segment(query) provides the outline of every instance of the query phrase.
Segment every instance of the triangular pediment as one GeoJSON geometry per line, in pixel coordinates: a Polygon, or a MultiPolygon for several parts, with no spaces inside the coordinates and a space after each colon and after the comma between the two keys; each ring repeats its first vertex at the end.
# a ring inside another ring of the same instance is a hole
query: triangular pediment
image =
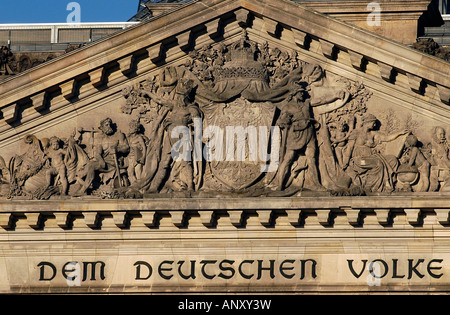
{"type": "MultiPolygon", "coordinates": [[[[257,37],[262,41],[268,40],[291,49],[296,49],[305,54],[305,59],[316,54],[322,57],[313,56],[320,62],[336,61],[333,65],[340,66],[345,65],[345,61],[360,71],[356,75],[364,75],[368,63],[375,64],[382,79],[391,82],[398,73],[406,76],[406,80],[411,90],[424,94],[423,87],[430,86],[437,88],[437,94],[443,103],[449,104],[449,67],[448,63],[367,31],[345,23],[287,0],[280,1],[268,0],[264,1],[238,0],[221,1],[212,0],[208,1],[196,1],[140,24],[123,32],[56,59],[11,78],[0,84],[0,108],[6,121],[14,125],[18,120],[19,107],[31,97],[35,102],[34,106],[39,112],[50,104],[40,104],[44,99],[42,93],[48,94],[58,90],[69,100],[79,87],[72,83],[87,80],[96,88],[104,84],[108,87],[113,85],[109,76],[119,71],[128,75],[135,71],[139,76],[141,69],[135,69],[137,60],[148,57],[156,67],[177,57],[171,56],[177,49],[187,53],[191,48],[233,38],[233,25],[243,26],[249,23],[249,37],[257,37]],[[210,38],[204,39],[204,34],[208,34],[210,38]],[[322,60],[324,55],[328,60],[322,60]]],[[[356,74],[349,74],[350,78],[356,74]]]]}
{"type": "MultiPolygon", "coordinates": [[[[214,66],[220,47],[232,47],[244,38],[250,46],[255,45],[258,56],[264,55],[263,47],[267,47],[266,59],[273,58],[270,70],[261,59],[252,60],[267,68],[270,76],[281,76],[269,82],[267,86],[288,88],[283,84],[296,69],[318,65],[323,73],[322,90],[336,90],[337,96],[344,87],[348,90],[347,101],[352,100],[350,109],[338,105],[334,99],[330,107],[343,110],[336,117],[347,111],[361,118],[368,113],[376,116],[388,131],[399,131],[400,127],[410,128],[424,144],[431,143],[434,127],[447,126],[450,121],[450,64],[441,60],[287,0],[198,0],[188,4],[34,68],[0,83],[0,108],[2,115],[0,122],[0,153],[6,161],[15,156],[17,147],[23,148],[23,138],[31,133],[41,140],[55,135],[67,139],[75,129],[78,133],[94,135],[101,120],[109,116],[116,122],[119,130],[127,134],[129,121],[140,117],[135,112],[144,110],[141,105],[124,112],[131,94],[161,81],[163,70],[188,68],[201,57],[204,65],[214,66]],[[281,74],[275,74],[277,67],[281,74]],[[280,54],[273,53],[277,48],[280,54]]],[[[208,90],[207,71],[203,70],[196,77],[204,86],[198,89],[208,90]]],[[[226,102],[240,94],[236,93],[227,98],[209,98],[210,102],[226,102]]],[[[266,98],[261,97],[256,101],[273,102],[280,100],[263,93],[266,98]]],[[[258,180],[255,176],[238,187],[246,187],[258,180]]],[[[403,144],[392,149],[399,159],[403,144]]],[[[219,67],[230,61],[224,54],[219,67]]],[[[314,117],[322,128],[327,121],[314,117]]],[[[316,108],[316,116],[329,114],[316,108]]],[[[249,80],[259,73],[247,73],[249,80]]],[[[305,86],[313,94],[310,81],[305,86]]],[[[149,118],[146,131],[152,130],[149,118]]],[[[94,143],[82,143],[86,149],[94,143]]],[[[363,122],[358,120],[351,129],[363,122]]],[[[334,150],[338,143],[329,146],[334,150]]],[[[237,73],[241,80],[244,73],[237,73]]],[[[252,93],[261,93],[257,88],[252,93]]],[[[234,74],[227,73],[226,79],[234,74]]],[[[344,121],[336,118],[336,123],[344,121]]],[[[329,140],[337,135],[330,135],[329,140]]]]}

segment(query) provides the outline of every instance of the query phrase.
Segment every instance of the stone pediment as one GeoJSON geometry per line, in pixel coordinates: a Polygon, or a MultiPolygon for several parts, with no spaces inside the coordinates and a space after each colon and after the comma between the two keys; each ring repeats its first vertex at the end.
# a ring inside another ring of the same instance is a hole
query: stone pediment
{"type": "Polygon", "coordinates": [[[433,147],[434,135],[449,125],[450,64],[446,62],[289,1],[227,0],[203,0],[190,3],[170,12],[15,76],[0,84],[0,155],[4,157],[5,197],[31,196],[40,199],[60,195],[62,187],[70,195],[83,195],[97,192],[103,197],[135,197],[164,192],[198,193],[213,191],[281,196],[295,195],[304,190],[346,194],[408,192],[437,192],[445,187],[448,168],[448,146],[441,135],[440,147],[433,147]],[[216,135],[209,125],[224,131],[229,127],[242,127],[247,133],[246,141],[251,142],[250,127],[257,127],[257,146],[261,144],[262,126],[267,128],[267,145],[261,157],[258,146],[258,162],[252,160],[250,149],[240,162],[237,150],[232,151],[232,159],[214,159],[217,147],[212,147],[212,134],[216,135]],[[195,121],[200,121],[203,137],[186,145],[170,136],[174,127],[184,127],[191,131],[199,127],[195,121]],[[268,157],[273,148],[280,148],[279,164],[272,168],[268,157]],[[98,129],[100,122],[111,125],[112,120],[114,140],[107,132],[98,129]],[[172,152],[176,144],[180,154],[191,152],[190,160],[183,156],[177,162],[172,152]],[[137,120],[144,131],[136,129],[131,133],[129,124],[137,120]],[[76,164],[70,173],[67,162],[69,155],[76,164]],[[96,154],[106,160],[97,165],[88,161],[97,161],[96,154]],[[53,136],[60,138],[52,149],[53,136]],[[200,157],[194,157],[196,144],[200,157]]]}

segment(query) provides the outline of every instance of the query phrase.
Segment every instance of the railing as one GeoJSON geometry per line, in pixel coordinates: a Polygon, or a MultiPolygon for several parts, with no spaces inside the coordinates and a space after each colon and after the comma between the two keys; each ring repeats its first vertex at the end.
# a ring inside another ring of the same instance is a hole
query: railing
{"type": "MultiPolygon", "coordinates": [[[[10,31],[9,38],[4,40],[9,43],[8,44],[12,45],[16,44],[11,37],[11,31],[24,30],[28,31],[39,30],[46,30],[51,31],[47,42],[49,44],[56,44],[60,43],[59,35],[59,31],[68,29],[73,30],[80,30],[80,31],[88,29],[94,30],[103,29],[124,29],[134,25],[139,22],[107,22],[105,23],[78,23],[74,24],[62,23],[59,24],[49,23],[17,24],[0,24],[0,32],[5,31],[10,31]]],[[[91,35],[91,39],[85,42],[88,42],[93,40],[91,35]]]]}

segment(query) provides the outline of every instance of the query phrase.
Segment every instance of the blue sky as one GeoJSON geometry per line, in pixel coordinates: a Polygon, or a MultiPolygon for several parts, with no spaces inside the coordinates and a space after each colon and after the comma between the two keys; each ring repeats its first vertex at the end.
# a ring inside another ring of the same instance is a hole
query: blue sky
{"type": "Polygon", "coordinates": [[[137,11],[139,0],[14,0],[0,0],[0,24],[9,23],[66,23],[67,17],[71,12],[67,10],[67,5],[71,2],[76,2],[80,5],[81,11],[81,22],[125,22],[134,15],[137,11]]]}

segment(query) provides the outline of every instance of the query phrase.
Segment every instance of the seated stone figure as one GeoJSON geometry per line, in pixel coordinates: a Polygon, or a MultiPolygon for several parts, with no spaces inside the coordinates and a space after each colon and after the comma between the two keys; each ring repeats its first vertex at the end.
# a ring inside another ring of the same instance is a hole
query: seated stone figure
{"type": "Polygon", "coordinates": [[[100,122],[100,133],[98,138],[95,142],[100,143],[94,147],[94,156],[86,165],[83,171],[78,176],[78,181],[82,183],[82,190],[78,193],[85,194],[92,184],[96,175],[100,175],[101,181],[104,185],[112,184],[110,186],[123,186],[126,184],[121,177],[122,177],[123,163],[123,157],[129,153],[129,145],[125,135],[121,132],[114,129],[112,120],[109,117],[100,122]]]}
{"type": "Polygon", "coordinates": [[[419,148],[419,142],[416,136],[411,134],[406,137],[404,152],[401,159],[402,163],[397,171],[397,178],[399,182],[397,190],[424,192],[428,191],[430,184],[430,164],[426,157],[419,148]],[[414,188],[410,187],[414,184],[414,188]]]}
{"type": "Polygon", "coordinates": [[[353,183],[362,187],[364,191],[369,193],[384,192],[393,192],[395,188],[395,173],[399,164],[397,157],[390,155],[383,155],[377,151],[377,146],[384,142],[389,142],[395,140],[400,136],[409,133],[409,131],[404,131],[396,133],[392,135],[385,135],[377,129],[378,120],[373,114],[368,114],[362,118],[362,123],[360,127],[353,130],[349,137],[348,143],[349,145],[349,164],[346,170],[348,175],[352,177],[353,183]]]}

